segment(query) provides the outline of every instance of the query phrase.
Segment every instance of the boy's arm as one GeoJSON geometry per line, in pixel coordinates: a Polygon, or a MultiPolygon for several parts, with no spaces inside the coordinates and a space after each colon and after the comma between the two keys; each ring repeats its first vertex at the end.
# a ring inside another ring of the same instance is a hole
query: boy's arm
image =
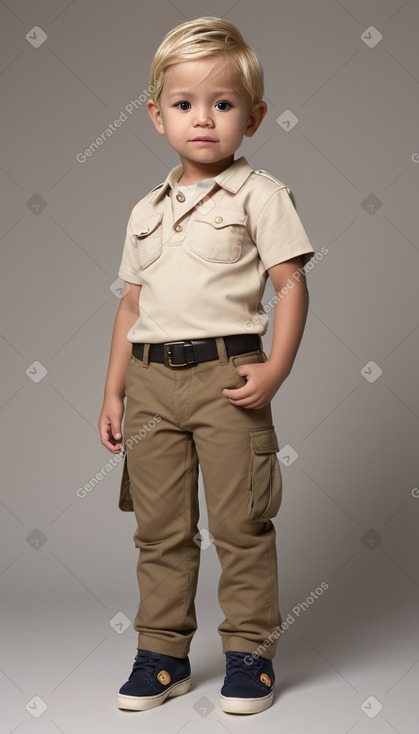
{"type": "Polygon", "coordinates": [[[109,450],[115,453],[119,452],[122,447],[121,423],[123,412],[123,402],[125,395],[125,376],[132,352],[132,344],[127,338],[127,334],[139,317],[139,300],[141,289],[140,285],[125,282],[123,291],[115,319],[112,337],[109,362],[104,389],[104,401],[98,423],[101,443],[109,450]]]}
{"type": "Polygon", "coordinates": [[[268,361],[281,379],[281,384],[290,373],[303,335],[308,310],[309,298],[305,275],[302,271],[303,261],[300,255],[270,268],[268,272],[278,297],[274,313],[272,346],[268,361]],[[298,271],[298,280],[292,277],[298,271]],[[293,287],[289,287],[289,280],[293,287]],[[279,292],[284,288],[284,293],[279,292]]]}
{"type": "Polygon", "coordinates": [[[308,310],[309,298],[305,275],[297,269],[302,267],[303,263],[301,255],[269,268],[268,272],[278,296],[274,313],[272,346],[269,358],[265,363],[259,364],[240,365],[235,369],[239,375],[248,378],[245,386],[234,389],[224,389],[223,393],[229,398],[232,403],[241,407],[252,409],[262,408],[270,402],[280,386],[290,373],[300,344],[304,329],[308,310]],[[293,285],[292,289],[286,286],[289,280],[293,285]],[[287,287],[288,292],[280,293],[283,287],[287,287]],[[292,277],[297,271],[299,276],[298,280],[292,277]]]}
{"type": "Polygon", "coordinates": [[[125,386],[124,381],[132,350],[132,344],[127,338],[127,334],[139,317],[139,299],[142,286],[125,282],[123,291],[115,319],[112,337],[109,362],[104,391],[105,397],[110,396],[117,396],[123,399],[125,395],[125,386]]]}

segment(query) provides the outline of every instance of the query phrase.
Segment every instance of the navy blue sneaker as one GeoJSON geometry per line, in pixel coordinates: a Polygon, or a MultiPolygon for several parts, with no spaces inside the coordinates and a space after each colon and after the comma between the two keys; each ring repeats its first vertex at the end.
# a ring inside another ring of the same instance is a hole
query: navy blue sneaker
{"type": "Polygon", "coordinates": [[[118,709],[147,710],[158,706],[168,697],[181,695],[188,692],[191,684],[191,670],[189,657],[179,658],[138,648],[132,671],[127,682],[120,688],[117,700],[118,709]]]}
{"type": "Polygon", "coordinates": [[[247,652],[226,652],[226,672],[220,698],[220,704],[223,711],[229,713],[250,714],[260,712],[272,706],[275,684],[275,677],[272,665],[272,661],[259,656],[255,658],[247,652]]]}

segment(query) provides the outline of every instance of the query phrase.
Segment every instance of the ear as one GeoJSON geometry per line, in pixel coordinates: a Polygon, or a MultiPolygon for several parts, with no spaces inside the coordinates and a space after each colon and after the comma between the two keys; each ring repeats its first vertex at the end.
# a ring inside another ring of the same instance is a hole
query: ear
{"type": "Polygon", "coordinates": [[[249,137],[253,136],[255,132],[256,132],[267,112],[267,106],[266,102],[262,101],[254,105],[250,113],[247,125],[244,134],[249,137]]]}
{"type": "Polygon", "coordinates": [[[153,100],[149,99],[146,104],[147,110],[149,114],[158,133],[162,135],[165,135],[164,125],[160,109],[159,107],[153,100]]]}

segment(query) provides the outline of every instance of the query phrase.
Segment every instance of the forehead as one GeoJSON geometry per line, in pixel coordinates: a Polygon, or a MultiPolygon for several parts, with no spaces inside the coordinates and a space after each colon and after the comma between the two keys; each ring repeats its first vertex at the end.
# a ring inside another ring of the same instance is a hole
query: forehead
{"type": "Polygon", "coordinates": [[[237,90],[242,87],[240,74],[237,68],[233,62],[224,56],[210,56],[175,64],[168,69],[165,75],[164,84],[167,93],[175,89],[191,89],[195,87],[207,89],[213,87],[223,87],[227,91],[228,89],[237,90]]]}

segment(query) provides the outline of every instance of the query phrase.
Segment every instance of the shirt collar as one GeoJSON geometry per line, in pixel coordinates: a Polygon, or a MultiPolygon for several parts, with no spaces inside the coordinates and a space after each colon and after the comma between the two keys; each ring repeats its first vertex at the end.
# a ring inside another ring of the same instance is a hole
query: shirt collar
{"type": "MultiPolygon", "coordinates": [[[[236,160],[226,169],[213,179],[223,188],[233,193],[237,192],[253,171],[251,167],[244,156],[236,160]]],[[[150,203],[156,203],[166,194],[169,188],[172,190],[180,179],[183,172],[183,166],[180,164],[171,170],[164,182],[153,189],[151,193],[150,203]]]]}

